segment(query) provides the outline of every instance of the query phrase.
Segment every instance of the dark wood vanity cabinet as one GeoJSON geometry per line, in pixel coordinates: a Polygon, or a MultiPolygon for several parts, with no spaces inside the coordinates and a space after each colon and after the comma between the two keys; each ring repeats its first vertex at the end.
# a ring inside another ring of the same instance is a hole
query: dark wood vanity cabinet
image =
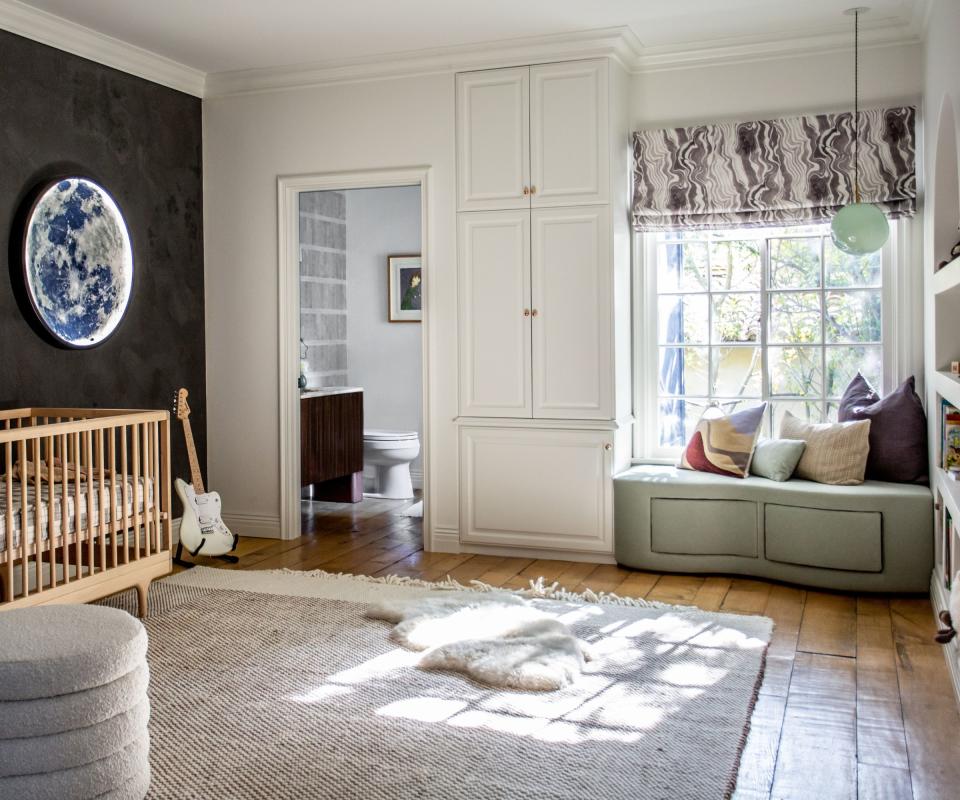
{"type": "Polygon", "coordinates": [[[301,397],[301,483],[304,488],[313,487],[313,499],[340,502],[358,502],[362,501],[363,477],[363,391],[354,391],[343,393],[307,393],[301,397]]]}

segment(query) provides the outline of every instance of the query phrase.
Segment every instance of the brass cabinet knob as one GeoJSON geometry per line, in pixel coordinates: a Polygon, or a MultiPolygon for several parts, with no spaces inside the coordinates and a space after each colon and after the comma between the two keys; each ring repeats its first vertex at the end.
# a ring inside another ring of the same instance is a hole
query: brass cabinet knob
{"type": "Polygon", "coordinates": [[[527,196],[531,194],[531,191],[529,187],[525,186],[523,188],[523,196],[527,196]]]}
{"type": "Polygon", "coordinates": [[[538,316],[539,313],[537,309],[532,309],[531,314],[531,316],[535,317],[538,316]]]}
{"type": "Polygon", "coordinates": [[[523,316],[526,317],[530,317],[531,313],[530,309],[525,308],[523,311],[523,316]]]}
{"type": "Polygon", "coordinates": [[[608,442],[603,445],[603,449],[606,451],[610,451],[614,448],[612,444],[608,442]]]}
{"type": "Polygon", "coordinates": [[[531,186],[530,189],[530,194],[532,195],[536,194],[537,189],[536,186],[531,186]]]}

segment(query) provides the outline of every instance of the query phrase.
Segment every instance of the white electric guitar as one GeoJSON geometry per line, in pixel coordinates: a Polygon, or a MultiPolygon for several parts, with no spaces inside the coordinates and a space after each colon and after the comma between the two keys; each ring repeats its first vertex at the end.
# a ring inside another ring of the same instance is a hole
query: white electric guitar
{"type": "Polygon", "coordinates": [[[221,500],[217,492],[205,492],[190,421],[190,408],[187,402],[188,391],[182,387],[176,394],[174,400],[174,414],[183,424],[191,475],[191,484],[177,478],[174,486],[183,504],[183,513],[179,533],[179,542],[175,561],[182,565],[190,565],[180,559],[184,546],[193,557],[199,554],[216,557],[236,563],[238,559],[234,556],[225,555],[236,549],[238,537],[230,531],[221,518],[221,500]]]}

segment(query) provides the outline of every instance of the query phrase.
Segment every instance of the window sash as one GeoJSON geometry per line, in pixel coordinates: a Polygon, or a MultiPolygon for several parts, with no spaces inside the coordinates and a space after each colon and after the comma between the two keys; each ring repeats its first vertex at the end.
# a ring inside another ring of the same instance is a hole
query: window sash
{"type": "MultiPolygon", "coordinates": [[[[635,460],[675,460],[683,448],[660,446],[659,401],[675,399],[756,403],[766,400],[771,403],[809,402],[817,405],[825,420],[845,387],[827,387],[827,364],[831,350],[860,346],[879,348],[883,393],[890,392],[898,380],[896,336],[897,286],[894,254],[904,257],[905,222],[891,224],[891,238],[881,251],[880,281],[851,287],[828,286],[823,234],[803,234],[769,230],[760,237],[751,237],[747,231],[731,231],[724,239],[714,240],[692,236],[689,240],[663,240],[656,234],[637,234],[634,241],[636,273],[634,298],[635,318],[635,400],[636,418],[634,450],[635,460]],[[760,288],[747,291],[740,289],[713,289],[708,261],[708,289],[657,291],[659,247],[668,244],[742,240],[746,238],[755,238],[760,242],[761,258],[760,288]],[[771,298],[807,292],[817,295],[820,301],[820,341],[810,345],[820,351],[820,394],[811,396],[775,394],[771,391],[770,348],[796,346],[769,341],[771,298]],[[880,338],[859,342],[828,342],[826,303],[828,297],[869,291],[880,292],[881,319],[880,338]],[[771,278],[770,242],[774,239],[820,237],[819,288],[770,288],[771,278]],[[710,394],[715,387],[715,358],[718,350],[730,347],[758,347],[760,351],[760,396],[728,397],[710,394]],[[707,341],[702,343],[672,343],[661,341],[659,326],[659,303],[661,297],[685,297],[706,296],[708,312],[707,341]],[[734,294],[760,295],[760,329],[757,341],[743,344],[719,342],[713,339],[714,298],[734,294]],[[661,348],[705,348],[707,352],[707,394],[659,394],[661,348]]],[[[769,410],[764,422],[763,435],[774,435],[772,414],[769,410]]]]}

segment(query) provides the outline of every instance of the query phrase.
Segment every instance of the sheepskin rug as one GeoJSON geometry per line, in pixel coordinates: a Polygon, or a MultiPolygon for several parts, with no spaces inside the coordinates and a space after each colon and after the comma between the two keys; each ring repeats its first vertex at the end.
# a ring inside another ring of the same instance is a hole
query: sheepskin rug
{"type": "Polygon", "coordinates": [[[588,646],[573,635],[567,626],[551,615],[534,607],[525,599],[507,592],[437,591],[418,598],[394,600],[373,605],[366,616],[396,624],[389,638],[409,650],[425,651],[418,664],[420,668],[459,671],[481,683],[495,687],[527,691],[552,691],[568,686],[579,677],[586,661],[590,659],[588,646]]]}

